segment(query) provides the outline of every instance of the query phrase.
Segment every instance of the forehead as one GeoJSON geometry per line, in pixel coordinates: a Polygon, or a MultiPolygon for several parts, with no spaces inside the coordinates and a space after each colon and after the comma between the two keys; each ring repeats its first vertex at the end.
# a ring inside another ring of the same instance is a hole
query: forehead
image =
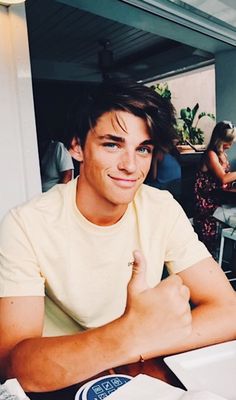
{"type": "Polygon", "coordinates": [[[140,117],[134,115],[128,112],[122,111],[114,111],[110,112],[105,112],[97,121],[96,125],[92,130],[94,135],[100,135],[101,133],[108,134],[114,134],[125,138],[130,135],[135,135],[137,138],[142,136],[145,139],[150,139],[151,135],[146,121],[140,117]]]}

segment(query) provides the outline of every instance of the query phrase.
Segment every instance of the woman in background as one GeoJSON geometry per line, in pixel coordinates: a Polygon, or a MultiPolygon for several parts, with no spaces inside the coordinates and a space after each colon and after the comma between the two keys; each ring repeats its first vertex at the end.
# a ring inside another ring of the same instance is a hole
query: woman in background
{"type": "Polygon", "coordinates": [[[230,166],[226,152],[231,146],[236,136],[236,130],[230,121],[222,121],[217,123],[214,129],[208,146],[202,158],[199,169],[196,175],[196,179],[194,188],[195,206],[195,214],[193,220],[194,228],[200,239],[207,247],[214,257],[217,245],[217,224],[213,214],[217,207],[221,205],[219,194],[217,194],[217,189],[229,187],[232,182],[236,179],[236,172],[230,172],[230,166]]]}

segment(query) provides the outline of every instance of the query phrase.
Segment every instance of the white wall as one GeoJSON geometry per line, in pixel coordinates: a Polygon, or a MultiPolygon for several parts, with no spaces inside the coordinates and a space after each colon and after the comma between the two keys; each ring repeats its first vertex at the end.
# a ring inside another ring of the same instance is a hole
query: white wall
{"type": "Polygon", "coordinates": [[[0,209],[0,219],[8,209],[27,200],[41,191],[37,145],[33,100],[32,92],[31,77],[25,10],[23,3],[10,7],[0,6],[0,106],[0,180],[1,186],[0,209]]]}
{"type": "MultiPolygon", "coordinates": [[[[215,91],[215,67],[213,65],[204,68],[198,69],[165,79],[168,85],[172,95],[172,102],[176,110],[178,116],[180,116],[180,112],[181,108],[194,107],[196,103],[199,103],[199,112],[204,112],[216,114],[215,91]]],[[[211,119],[207,117],[203,117],[198,123],[198,127],[204,131],[205,135],[205,144],[208,144],[212,131],[216,123],[211,119]]],[[[198,121],[196,117],[194,121],[198,121]]]]}

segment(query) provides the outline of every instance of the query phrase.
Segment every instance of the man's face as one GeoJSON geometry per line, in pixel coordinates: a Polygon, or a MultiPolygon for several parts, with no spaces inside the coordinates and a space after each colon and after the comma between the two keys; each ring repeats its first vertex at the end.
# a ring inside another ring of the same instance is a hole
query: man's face
{"type": "Polygon", "coordinates": [[[107,203],[115,205],[127,204],[132,201],[137,190],[144,180],[149,170],[152,158],[153,146],[145,121],[127,112],[120,111],[115,113],[110,112],[103,114],[97,122],[95,128],[89,131],[83,152],[83,161],[81,165],[79,184],[82,192],[92,196],[97,205],[107,203]]]}

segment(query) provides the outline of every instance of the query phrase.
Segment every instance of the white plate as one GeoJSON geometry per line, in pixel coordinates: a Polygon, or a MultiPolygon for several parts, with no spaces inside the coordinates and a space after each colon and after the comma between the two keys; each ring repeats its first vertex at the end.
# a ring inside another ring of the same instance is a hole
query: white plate
{"type": "Polygon", "coordinates": [[[203,390],[207,390],[220,395],[230,400],[236,400],[236,340],[227,342],[195,350],[164,358],[164,361],[180,380],[188,390],[194,390],[198,391],[203,390]]]}

